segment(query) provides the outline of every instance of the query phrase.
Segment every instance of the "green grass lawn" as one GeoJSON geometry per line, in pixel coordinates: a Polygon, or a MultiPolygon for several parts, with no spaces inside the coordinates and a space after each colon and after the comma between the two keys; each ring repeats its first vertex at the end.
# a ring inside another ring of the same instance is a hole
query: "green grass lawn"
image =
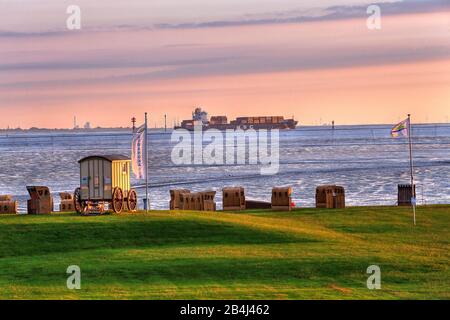
{"type": "Polygon", "coordinates": [[[354,207],[341,210],[303,209],[288,213],[265,211],[248,211],[244,213],[210,213],[158,211],[148,213],[80,217],[75,214],[58,214],[34,216],[0,216],[0,299],[450,299],[450,231],[450,206],[426,206],[417,209],[418,225],[413,227],[411,208],[383,207],[354,207]],[[66,270],[69,265],[78,265],[81,269],[81,290],[69,290],[66,286],[66,270]],[[368,265],[380,265],[382,290],[369,290],[366,286],[368,265]]]}

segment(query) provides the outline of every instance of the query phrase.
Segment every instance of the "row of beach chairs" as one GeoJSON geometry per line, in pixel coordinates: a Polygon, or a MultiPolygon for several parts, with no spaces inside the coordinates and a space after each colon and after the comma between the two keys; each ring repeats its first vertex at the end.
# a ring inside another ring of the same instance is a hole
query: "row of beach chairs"
{"type": "MultiPolygon", "coordinates": [[[[271,202],[268,202],[246,199],[244,187],[227,187],[222,189],[223,211],[236,211],[248,209],[270,209],[278,211],[290,211],[295,205],[292,200],[293,187],[276,187],[272,189],[271,202]]],[[[215,200],[216,191],[212,191],[192,192],[186,189],[178,189],[174,190],[170,190],[170,210],[216,211],[217,206],[215,200]]],[[[28,214],[44,214],[53,212],[53,199],[48,187],[36,186],[30,186],[26,188],[30,194],[30,198],[27,202],[28,214]]],[[[321,186],[316,189],[316,208],[345,208],[345,192],[343,187],[337,186],[321,186]]],[[[11,195],[0,195],[0,214],[14,214],[18,213],[18,201],[14,200],[11,195]]],[[[61,199],[59,207],[59,211],[63,212],[74,211],[74,207],[73,194],[65,192],[59,194],[61,199]]]]}
{"type": "MultiPolygon", "coordinates": [[[[236,211],[248,209],[271,209],[277,211],[290,211],[295,205],[292,200],[293,187],[276,187],[272,189],[271,202],[258,201],[246,199],[244,187],[228,187],[222,189],[223,211],[236,211]]],[[[216,191],[205,191],[192,193],[186,189],[177,189],[175,190],[170,190],[170,210],[189,210],[212,211],[216,211],[216,205],[214,199],[216,191]]],[[[316,207],[321,208],[345,208],[345,191],[343,187],[333,185],[331,186],[321,186],[316,189],[316,207]]]]}
{"type": "MultiPolygon", "coordinates": [[[[53,198],[48,187],[42,186],[28,186],[27,189],[31,198],[27,200],[27,210],[28,214],[47,214],[53,212],[54,206],[53,198]]],[[[13,199],[12,195],[0,195],[0,214],[18,214],[18,201],[13,199]]],[[[64,212],[74,211],[73,194],[65,192],[60,193],[60,200],[59,211],[64,212]]]]}

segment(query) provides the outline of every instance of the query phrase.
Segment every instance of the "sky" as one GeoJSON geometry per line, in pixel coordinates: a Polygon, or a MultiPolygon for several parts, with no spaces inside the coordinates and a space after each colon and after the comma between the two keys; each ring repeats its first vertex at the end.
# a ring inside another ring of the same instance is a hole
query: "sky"
{"type": "Polygon", "coordinates": [[[194,106],[201,106],[212,115],[227,115],[229,119],[239,116],[275,115],[292,116],[302,125],[330,123],[333,119],[336,124],[393,123],[402,120],[410,112],[414,122],[450,122],[450,0],[365,1],[361,0],[320,0],[310,1],[288,0],[102,0],[98,1],[80,0],[0,0],[0,128],[13,127],[70,128],[76,115],[79,124],[89,121],[95,126],[128,126],[132,115],[142,121],[144,111],[149,113],[151,125],[162,126],[165,113],[170,125],[175,121],[189,118],[194,106]],[[70,30],[66,28],[67,6],[77,4],[81,10],[81,30],[70,30]],[[366,25],[368,4],[377,4],[381,10],[381,30],[369,30],[366,25]]]}

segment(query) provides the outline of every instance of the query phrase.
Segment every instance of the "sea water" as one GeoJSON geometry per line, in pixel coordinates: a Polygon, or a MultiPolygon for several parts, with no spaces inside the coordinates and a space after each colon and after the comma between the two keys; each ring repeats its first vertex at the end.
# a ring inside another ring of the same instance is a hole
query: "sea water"
{"type": "MultiPolygon", "coordinates": [[[[169,190],[175,188],[185,188],[193,191],[216,190],[218,207],[221,208],[221,188],[228,186],[244,186],[247,199],[270,201],[272,186],[293,186],[293,202],[298,207],[312,207],[315,202],[315,188],[320,185],[335,184],[344,186],[346,191],[346,201],[348,205],[395,205],[397,200],[397,184],[410,182],[408,140],[404,138],[390,138],[390,125],[365,125],[361,126],[337,126],[334,130],[329,126],[311,127],[301,127],[295,130],[280,131],[280,165],[278,174],[270,176],[260,175],[260,165],[176,165],[172,163],[171,154],[175,143],[171,142],[171,131],[151,130],[149,134],[149,196],[152,209],[169,209],[169,190]]],[[[79,167],[78,160],[87,155],[116,154],[131,155],[131,132],[113,130],[106,132],[42,132],[0,133],[0,194],[12,194],[19,202],[20,212],[26,211],[27,185],[44,185],[49,187],[54,195],[56,209],[59,202],[58,192],[72,191],[79,186],[79,167]]],[[[413,126],[414,174],[417,186],[417,199],[419,204],[450,203],[450,124],[425,124],[413,126]]],[[[141,201],[145,194],[144,181],[132,178],[132,185],[136,188],[141,201]]]]}

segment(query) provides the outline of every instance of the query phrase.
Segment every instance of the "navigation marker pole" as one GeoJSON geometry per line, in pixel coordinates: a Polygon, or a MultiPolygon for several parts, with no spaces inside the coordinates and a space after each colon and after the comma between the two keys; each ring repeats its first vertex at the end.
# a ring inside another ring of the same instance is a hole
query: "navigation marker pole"
{"type": "Polygon", "coordinates": [[[414,225],[416,225],[416,195],[414,185],[413,164],[412,145],[412,141],[411,120],[411,116],[412,115],[408,114],[408,132],[409,144],[410,164],[410,170],[411,190],[411,202],[413,209],[413,217],[414,225]]]}

